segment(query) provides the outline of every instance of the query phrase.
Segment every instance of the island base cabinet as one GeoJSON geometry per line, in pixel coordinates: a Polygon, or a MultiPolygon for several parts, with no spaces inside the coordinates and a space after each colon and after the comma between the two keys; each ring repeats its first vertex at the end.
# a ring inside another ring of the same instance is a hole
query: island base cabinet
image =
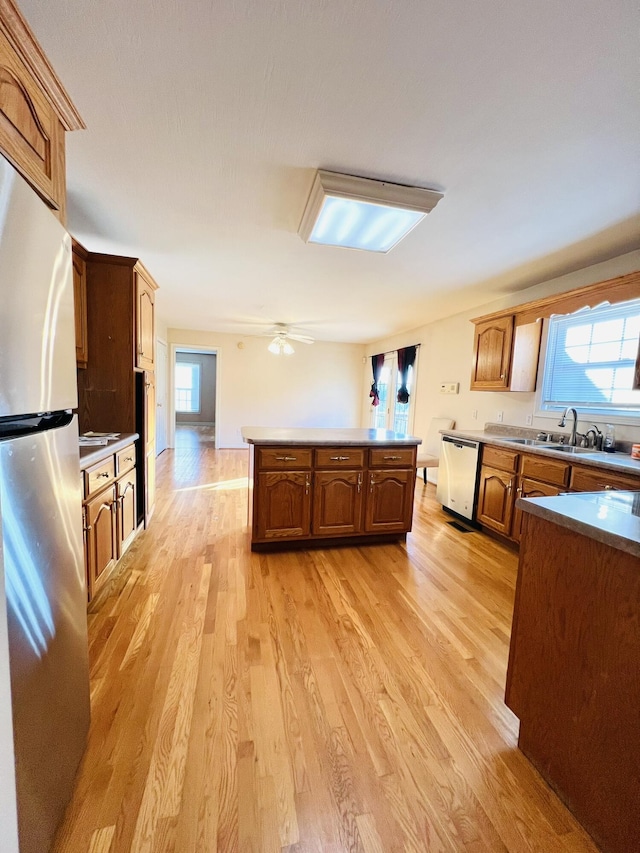
{"type": "Polygon", "coordinates": [[[640,677],[640,575],[637,557],[525,512],[523,518],[520,555],[506,688],[506,703],[520,719],[519,747],[606,853],[628,853],[640,850],[640,781],[638,772],[640,751],[640,677]]]}
{"type": "Polygon", "coordinates": [[[363,475],[362,471],[338,471],[334,472],[318,472],[314,474],[313,487],[313,533],[317,535],[337,536],[358,534],[362,529],[362,489],[363,475]]]}
{"type": "Polygon", "coordinates": [[[399,444],[349,445],[318,445],[302,442],[296,445],[253,445],[250,463],[250,504],[249,513],[253,550],[264,550],[275,544],[320,545],[389,541],[411,530],[414,499],[416,446],[399,444]]]}
{"type": "Polygon", "coordinates": [[[309,537],[311,530],[310,472],[282,471],[278,472],[266,472],[258,475],[256,493],[257,521],[257,536],[261,539],[279,540],[309,537]]]}
{"type": "Polygon", "coordinates": [[[368,491],[366,505],[365,532],[378,533],[389,533],[407,531],[411,526],[413,507],[413,493],[415,481],[415,469],[408,470],[388,470],[370,471],[368,475],[368,491]]]}

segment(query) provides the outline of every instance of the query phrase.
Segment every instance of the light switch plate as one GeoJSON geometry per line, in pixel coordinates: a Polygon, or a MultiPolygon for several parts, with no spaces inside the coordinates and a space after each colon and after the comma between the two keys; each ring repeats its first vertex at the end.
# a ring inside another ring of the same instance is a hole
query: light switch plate
{"type": "Polygon", "coordinates": [[[456,382],[452,383],[440,383],[440,394],[459,394],[459,383],[456,382]]]}

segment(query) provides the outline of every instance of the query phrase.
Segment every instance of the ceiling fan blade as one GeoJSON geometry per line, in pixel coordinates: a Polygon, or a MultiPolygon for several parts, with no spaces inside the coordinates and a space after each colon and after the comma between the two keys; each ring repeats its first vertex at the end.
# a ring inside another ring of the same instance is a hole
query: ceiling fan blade
{"type": "Polygon", "coordinates": [[[303,335],[299,335],[294,333],[288,333],[287,337],[298,342],[306,344],[313,344],[315,341],[315,339],[311,337],[303,335]]]}

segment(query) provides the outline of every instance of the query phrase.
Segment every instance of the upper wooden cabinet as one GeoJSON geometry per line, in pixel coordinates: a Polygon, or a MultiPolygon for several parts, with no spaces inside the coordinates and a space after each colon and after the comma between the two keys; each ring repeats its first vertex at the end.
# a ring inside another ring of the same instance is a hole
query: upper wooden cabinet
{"type": "Polygon", "coordinates": [[[154,371],[155,367],[155,291],[158,287],[138,261],[135,269],[136,283],[136,366],[141,369],[154,371]]]}
{"type": "Polygon", "coordinates": [[[72,244],[73,248],[72,256],[75,323],[76,357],[77,366],[86,369],[88,358],[87,306],[86,301],[86,266],[87,252],[81,245],[74,240],[72,244]]]}
{"type": "Polygon", "coordinates": [[[66,219],[65,155],[65,131],[85,128],[84,124],[26,22],[12,0],[0,0],[0,150],[32,185],[64,224],[66,219]]]}
{"type": "MultiPolygon", "coordinates": [[[[606,301],[612,304],[638,298],[640,294],[640,271],[632,273],[566,292],[545,297],[537,300],[473,319],[475,330],[471,390],[535,392],[542,334],[542,321],[555,314],[565,314],[606,301]]],[[[639,349],[636,384],[640,387],[640,353],[639,349]]]]}
{"type": "Polygon", "coordinates": [[[471,385],[471,390],[507,390],[509,383],[509,374],[511,363],[511,346],[513,335],[513,315],[477,324],[475,330],[473,363],[471,385]]]}
{"type": "Polygon", "coordinates": [[[514,314],[476,322],[471,383],[471,390],[508,391],[535,391],[541,338],[542,322],[521,323],[514,314]]]}

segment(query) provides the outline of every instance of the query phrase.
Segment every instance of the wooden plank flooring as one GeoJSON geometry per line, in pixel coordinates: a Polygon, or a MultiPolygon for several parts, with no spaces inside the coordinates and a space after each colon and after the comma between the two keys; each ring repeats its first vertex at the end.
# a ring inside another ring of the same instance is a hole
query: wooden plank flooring
{"type": "Polygon", "coordinates": [[[246,523],[248,452],[186,443],[158,459],[158,504],[150,528],[140,536],[90,613],[92,723],[87,751],[78,775],[75,794],[58,835],[54,853],[273,853],[301,853],[465,851],[472,853],[586,853],[597,848],[516,747],[518,723],[503,701],[517,556],[482,534],[455,531],[435,500],[435,487],[417,483],[414,530],[405,543],[263,555],[251,554],[246,523]]]}

